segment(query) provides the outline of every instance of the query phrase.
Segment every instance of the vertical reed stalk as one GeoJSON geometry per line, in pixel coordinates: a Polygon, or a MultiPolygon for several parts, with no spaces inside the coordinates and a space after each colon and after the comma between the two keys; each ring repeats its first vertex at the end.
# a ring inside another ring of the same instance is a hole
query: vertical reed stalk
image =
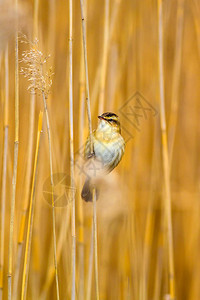
{"type": "Polygon", "coordinates": [[[71,179],[70,185],[72,190],[71,217],[71,228],[72,240],[71,273],[72,279],[71,300],[75,300],[75,291],[76,271],[76,239],[75,218],[75,203],[74,182],[74,144],[73,123],[73,60],[73,48],[72,44],[73,40],[73,11],[72,0],[69,0],[69,118],[70,140],[70,181],[71,179]]]}
{"type": "MultiPolygon", "coordinates": [[[[15,131],[14,152],[13,174],[12,183],[12,193],[11,204],[10,225],[9,239],[8,260],[8,300],[12,300],[12,285],[13,265],[13,246],[14,224],[15,211],[16,189],[17,173],[18,159],[18,155],[19,133],[19,71],[18,62],[19,58],[18,51],[18,22],[17,22],[16,26],[15,47],[15,131]]],[[[18,4],[18,0],[15,0],[15,5],[17,10],[18,4]]]]}
{"type": "Polygon", "coordinates": [[[200,55],[200,30],[199,15],[200,9],[199,2],[198,0],[194,0],[193,2],[192,0],[192,9],[194,17],[195,26],[197,41],[198,47],[199,57],[200,55]]]}
{"type": "Polygon", "coordinates": [[[53,236],[54,254],[54,262],[55,272],[56,284],[56,288],[57,300],[59,300],[60,299],[59,292],[58,270],[57,265],[57,260],[56,241],[56,231],[55,214],[54,195],[54,188],[53,171],[53,167],[51,145],[51,134],[50,130],[49,117],[47,107],[46,97],[44,92],[43,90],[42,95],[43,101],[45,114],[46,116],[46,121],[48,138],[49,152],[50,168],[51,186],[52,204],[52,210],[53,228],[53,236]]]}
{"type": "Polygon", "coordinates": [[[172,90],[171,109],[169,123],[169,141],[168,139],[169,145],[169,156],[170,170],[171,168],[172,160],[174,145],[176,129],[178,113],[179,94],[180,78],[181,67],[182,55],[182,42],[183,30],[184,8],[184,0],[179,0],[178,3],[177,13],[176,28],[175,54],[174,59],[174,68],[173,73],[172,90]]]}
{"type": "MultiPolygon", "coordinates": [[[[35,112],[35,105],[36,97],[35,93],[31,93],[30,96],[30,104],[29,117],[30,115],[29,124],[29,136],[28,141],[27,162],[27,166],[25,180],[25,190],[23,199],[22,204],[22,212],[21,214],[18,240],[17,253],[17,265],[16,265],[14,282],[13,293],[14,299],[16,299],[18,294],[19,278],[20,269],[22,256],[22,251],[25,233],[25,224],[28,207],[29,203],[30,189],[32,169],[33,149],[34,134],[35,112]]],[[[39,0],[34,0],[34,13],[33,18],[34,22],[33,31],[33,40],[38,37],[38,14],[39,0]]]]}
{"type": "Polygon", "coordinates": [[[55,57],[55,48],[56,30],[56,0],[50,0],[49,3],[49,15],[48,32],[48,53],[51,53],[52,57],[55,57]]]}
{"type": "MultiPolygon", "coordinates": [[[[83,0],[80,0],[81,8],[82,28],[83,43],[84,55],[85,67],[86,87],[86,99],[87,105],[88,121],[89,125],[90,141],[90,152],[93,153],[92,133],[91,112],[90,107],[89,80],[88,71],[87,56],[86,29],[85,21],[84,12],[83,0]]],[[[94,252],[95,264],[95,275],[96,295],[96,299],[99,299],[98,277],[98,265],[97,244],[97,232],[96,211],[96,192],[97,191],[93,190],[93,225],[94,233],[93,238],[94,248],[95,254],[94,252]]]]}
{"type": "Polygon", "coordinates": [[[80,0],[81,9],[82,27],[83,48],[84,52],[84,61],[85,69],[86,87],[86,100],[87,108],[88,122],[90,138],[90,149],[91,153],[93,153],[92,136],[92,125],[91,116],[90,101],[89,82],[88,68],[87,55],[87,51],[86,32],[86,24],[84,10],[83,0],[80,0]]]}
{"type": "MultiPolygon", "coordinates": [[[[84,294],[84,226],[83,222],[84,222],[83,202],[80,193],[79,192],[78,199],[78,222],[79,226],[78,231],[79,255],[79,292],[78,296],[80,300],[83,300],[85,295],[84,294]]],[[[81,56],[80,60],[81,64],[80,68],[79,99],[79,149],[81,148],[84,143],[84,127],[85,105],[85,80],[84,67],[83,46],[82,47],[81,52],[81,56]]],[[[83,183],[83,181],[80,175],[79,182],[79,191],[82,187],[83,183]]],[[[85,9],[87,6],[87,1],[85,1],[85,9]]]]}
{"type": "MultiPolygon", "coordinates": [[[[112,11],[110,23],[108,37],[108,43],[106,53],[107,53],[109,48],[114,31],[118,15],[121,2],[121,0],[116,0],[115,3],[114,7],[112,7],[112,11]]],[[[93,114],[96,107],[97,95],[98,95],[99,87],[101,80],[100,80],[102,72],[102,68],[100,65],[97,69],[93,86],[91,97],[93,100],[92,114],[93,114]]],[[[110,106],[113,108],[114,104],[112,102],[110,106]]],[[[104,32],[106,29],[106,23],[105,21],[104,32]]],[[[125,55],[124,55],[125,57],[127,56],[125,55]]],[[[105,16],[106,18],[106,13],[105,16]]],[[[105,38],[105,35],[104,36],[105,38]]]]}
{"type": "Polygon", "coordinates": [[[30,261],[31,244],[33,227],[34,210],[35,202],[35,194],[36,178],[37,168],[39,149],[41,132],[42,130],[43,118],[43,114],[41,111],[39,115],[38,126],[37,136],[36,147],[35,156],[33,172],[33,178],[32,183],[30,200],[29,211],[28,219],[27,232],[26,242],[25,249],[24,263],[23,270],[22,283],[21,300],[25,300],[26,299],[28,280],[28,276],[30,261]]]}
{"type": "Polygon", "coordinates": [[[8,121],[8,114],[9,106],[8,108],[9,100],[9,72],[8,51],[8,46],[7,46],[5,54],[5,91],[4,100],[5,98],[4,107],[4,143],[3,157],[2,178],[2,182],[1,203],[1,237],[0,258],[0,299],[2,299],[3,295],[3,287],[4,267],[4,253],[5,231],[5,216],[6,194],[6,183],[7,169],[8,147],[8,132],[9,128],[8,121]]]}
{"type": "MultiPolygon", "coordinates": [[[[69,228],[70,211],[68,210],[67,209],[66,222],[62,222],[61,228],[58,239],[57,248],[57,261],[59,261],[62,251],[63,245],[66,239],[66,235],[69,228]]],[[[48,273],[45,280],[42,291],[39,298],[42,300],[47,298],[47,293],[50,287],[54,277],[55,273],[55,268],[52,266],[48,269],[48,273]]],[[[52,253],[52,251],[49,252],[52,253]]],[[[50,266],[50,261],[49,264],[50,266]]]]}
{"type": "Polygon", "coordinates": [[[109,36],[109,12],[110,0],[105,0],[105,4],[104,23],[104,32],[103,51],[102,64],[101,68],[100,87],[100,91],[99,104],[98,113],[101,114],[104,112],[104,108],[105,92],[106,78],[107,64],[108,54],[109,36]]]}
{"type": "Polygon", "coordinates": [[[159,137],[160,139],[159,128],[159,120],[157,120],[157,121],[154,132],[153,155],[152,160],[151,173],[150,194],[148,204],[148,208],[146,222],[145,231],[144,242],[143,265],[143,276],[142,299],[146,300],[147,298],[148,300],[148,287],[149,279],[150,255],[152,247],[155,227],[155,212],[154,208],[155,202],[155,194],[154,192],[157,188],[157,183],[159,182],[158,177],[159,175],[158,170],[160,167],[160,161],[158,161],[159,153],[161,148],[160,147],[160,142],[159,137]]]}
{"type": "MultiPolygon", "coordinates": [[[[79,287],[79,299],[82,300],[84,299],[84,221],[83,202],[80,193],[78,196],[78,222],[79,226],[78,231],[79,254],[79,282],[80,280],[79,287]]],[[[79,115],[79,149],[83,144],[83,138],[84,118],[84,110],[85,90],[84,86],[81,80],[80,85],[80,94],[79,115]]],[[[82,181],[80,176],[79,181],[79,190],[80,190],[83,184],[83,179],[82,181]]]]}
{"type": "Polygon", "coordinates": [[[162,280],[163,262],[163,245],[164,247],[163,238],[163,232],[160,231],[159,234],[158,246],[157,253],[156,265],[155,278],[154,291],[154,295],[153,299],[156,300],[160,300],[161,298],[161,286],[162,280]]]}
{"type": "Polygon", "coordinates": [[[99,300],[99,292],[98,275],[98,259],[97,236],[97,223],[96,206],[96,189],[93,189],[93,227],[94,235],[93,233],[94,242],[93,247],[94,245],[94,261],[95,273],[95,277],[96,295],[96,300],[99,300]]]}
{"type": "Polygon", "coordinates": [[[92,232],[90,246],[90,252],[89,261],[88,272],[87,285],[86,296],[86,300],[90,300],[91,298],[91,293],[92,279],[93,263],[93,252],[94,248],[93,246],[94,242],[93,244],[94,236],[94,227],[92,227],[92,232]]]}
{"type": "Polygon", "coordinates": [[[169,275],[168,273],[169,281],[169,292],[171,299],[175,298],[174,266],[173,245],[172,223],[171,208],[171,202],[170,179],[170,173],[169,164],[168,147],[166,127],[165,105],[164,88],[164,77],[163,54],[163,31],[162,0],[158,0],[158,29],[159,57],[158,61],[159,69],[159,77],[160,99],[160,120],[161,128],[162,150],[163,169],[164,175],[164,199],[166,224],[168,249],[168,253],[169,275]]]}

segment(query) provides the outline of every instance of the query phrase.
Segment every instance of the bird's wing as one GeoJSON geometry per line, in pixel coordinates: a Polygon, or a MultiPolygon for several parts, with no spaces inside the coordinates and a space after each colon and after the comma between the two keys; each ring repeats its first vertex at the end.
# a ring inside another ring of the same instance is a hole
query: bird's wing
{"type": "Polygon", "coordinates": [[[115,157],[110,163],[107,167],[108,168],[108,172],[111,172],[116,166],[117,168],[117,166],[121,160],[124,154],[125,147],[125,143],[123,137],[121,137],[119,142],[118,145],[116,152],[116,156],[115,157]]]}

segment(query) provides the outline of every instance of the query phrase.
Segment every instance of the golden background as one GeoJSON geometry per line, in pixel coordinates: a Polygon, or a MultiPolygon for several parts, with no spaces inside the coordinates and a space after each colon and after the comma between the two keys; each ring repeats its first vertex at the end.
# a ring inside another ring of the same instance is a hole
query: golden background
{"type": "MultiPolygon", "coordinates": [[[[116,299],[157,300],[166,299],[195,300],[200,299],[200,226],[199,187],[200,169],[199,165],[200,135],[200,87],[199,83],[200,71],[199,57],[200,53],[200,5],[197,0],[158,1],[142,0],[109,0],[101,1],[87,0],[85,14],[92,125],[96,129],[98,115],[108,111],[115,112],[120,118],[123,135],[126,141],[125,155],[118,167],[101,182],[101,192],[97,202],[98,274],[99,299],[116,299]],[[163,83],[164,95],[161,89],[163,83]]],[[[26,299],[57,299],[54,263],[49,150],[45,112],[43,118],[43,129],[41,133],[36,176],[34,171],[39,112],[44,110],[41,90],[34,96],[27,90],[30,82],[19,73],[19,148],[17,168],[14,167],[15,115],[16,87],[15,27],[18,18],[19,71],[23,52],[30,48],[30,43],[21,43],[25,35],[30,42],[38,39],[37,47],[45,56],[50,54],[47,65],[52,67],[52,86],[47,99],[51,136],[51,146],[54,178],[55,216],[59,292],[61,299],[98,299],[96,288],[92,230],[92,203],[84,203],[80,197],[83,180],[81,164],[84,142],[89,132],[86,105],[85,75],[82,42],[81,10],[79,1],[73,1],[73,14],[69,14],[69,1],[36,1],[18,2],[0,1],[0,174],[1,206],[1,254],[0,299],[8,299],[8,272],[11,207],[13,196],[13,172],[17,169],[17,175],[14,211],[14,224],[12,260],[12,299],[21,299],[25,287],[22,280],[24,265],[29,268],[26,299]],[[70,70],[69,57],[69,20],[73,16],[72,37],[73,59],[72,63],[73,77],[73,124],[75,164],[74,182],[70,182],[72,175],[70,165],[69,74],[70,70]],[[73,190],[75,192],[76,257],[75,298],[71,296],[73,277],[71,272],[72,256],[72,222],[73,190]],[[28,218],[31,198],[33,201],[33,222],[29,260],[25,260],[25,249],[29,227],[28,218]],[[31,197],[31,187],[35,179],[35,194],[31,197]],[[7,131],[8,139],[4,138],[7,131]],[[5,153],[5,143],[8,147],[5,153]]]]}

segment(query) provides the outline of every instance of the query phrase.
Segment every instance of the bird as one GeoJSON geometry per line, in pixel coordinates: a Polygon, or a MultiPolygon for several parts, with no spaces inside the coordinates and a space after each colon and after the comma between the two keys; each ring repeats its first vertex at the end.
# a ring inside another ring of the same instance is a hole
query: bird
{"type": "MultiPolygon", "coordinates": [[[[119,163],[124,155],[125,147],[125,142],[121,134],[121,127],[120,123],[119,118],[115,113],[110,112],[106,112],[99,116],[98,115],[99,122],[96,130],[93,131],[91,137],[93,150],[91,154],[90,134],[88,137],[85,145],[84,156],[86,161],[93,158],[101,164],[102,168],[106,174],[110,173],[119,163]]],[[[91,175],[86,179],[82,189],[81,195],[82,199],[88,202],[92,202],[93,197],[92,192],[93,187],[91,185],[91,175]]],[[[98,198],[98,192],[96,189],[96,194],[98,198]]]]}

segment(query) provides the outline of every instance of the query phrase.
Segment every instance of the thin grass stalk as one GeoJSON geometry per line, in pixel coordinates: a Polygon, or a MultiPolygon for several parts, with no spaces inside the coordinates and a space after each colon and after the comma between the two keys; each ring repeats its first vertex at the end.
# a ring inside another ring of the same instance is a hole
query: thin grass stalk
{"type": "Polygon", "coordinates": [[[154,185],[152,181],[151,184],[151,191],[149,204],[148,208],[146,225],[145,230],[144,248],[144,252],[143,257],[144,255],[143,262],[143,271],[142,276],[143,274],[142,281],[142,299],[145,300],[147,299],[148,283],[148,279],[149,261],[149,257],[151,249],[152,242],[153,236],[153,232],[155,224],[155,217],[153,209],[154,195],[153,191],[154,185]]]}
{"type": "MultiPolygon", "coordinates": [[[[78,222],[79,226],[78,231],[79,255],[79,292],[78,296],[80,300],[84,300],[84,227],[83,223],[84,221],[83,202],[80,194],[79,192],[78,199],[78,222]]],[[[84,127],[85,105],[85,84],[84,65],[83,48],[82,46],[81,53],[81,64],[80,69],[79,100],[79,149],[81,148],[84,142],[84,127]]],[[[83,183],[83,181],[80,175],[79,182],[79,191],[82,187],[83,183]]],[[[86,5],[86,0],[85,2],[85,7],[86,5]]]]}
{"type": "Polygon", "coordinates": [[[23,199],[21,216],[20,221],[20,226],[18,238],[17,253],[17,263],[15,269],[15,275],[13,287],[13,295],[14,299],[16,299],[18,294],[19,280],[20,267],[22,262],[22,255],[23,245],[25,234],[25,229],[26,219],[28,208],[31,179],[32,169],[33,146],[34,129],[35,115],[35,95],[32,94],[30,97],[31,97],[30,101],[30,109],[29,130],[28,151],[27,167],[25,181],[25,193],[23,199]]]}
{"type": "MultiPolygon", "coordinates": [[[[82,28],[83,43],[84,55],[85,67],[86,87],[86,99],[87,107],[88,119],[90,138],[90,150],[91,154],[93,153],[92,132],[91,114],[90,105],[89,83],[88,71],[87,56],[86,29],[85,21],[84,12],[83,0],[80,0],[81,8],[82,28]]],[[[96,191],[97,190],[93,189],[93,218],[94,236],[93,234],[94,239],[93,244],[94,242],[94,248],[95,254],[94,252],[94,257],[95,265],[94,263],[95,269],[95,275],[96,295],[96,299],[99,299],[98,275],[98,264],[97,243],[97,230],[96,203],[96,191]]]]}
{"type": "Polygon", "coordinates": [[[87,274],[88,272],[87,285],[86,296],[86,300],[90,300],[91,298],[91,294],[92,280],[93,264],[93,256],[94,250],[93,252],[94,248],[93,246],[94,242],[93,244],[94,236],[94,227],[92,227],[92,231],[90,247],[90,251],[89,260],[88,270],[87,274]]]}
{"type": "MultiPolygon", "coordinates": [[[[116,0],[115,3],[114,7],[112,7],[112,12],[110,22],[108,37],[108,45],[107,49],[109,49],[109,48],[114,31],[117,19],[120,6],[121,2],[121,0],[116,0]]],[[[93,86],[92,90],[91,97],[93,100],[92,114],[95,112],[96,106],[97,97],[99,89],[101,74],[101,72],[102,68],[100,64],[97,69],[93,86]]],[[[113,104],[111,104],[111,107],[113,107],[113,104]]],[[[124,56],[126,56],[125,54],[124,56]]]]}
{"type": "Polygon", "coordinates": [[[184,8],[184,0],[179,0],[178,3],[177,13],[176,28],[176,39],[175,46],[174,67],[173,73],[172,90],[171,110],[170,114],[168,135],[169,137],[168,141],[169,145],[169,156],[170,170],[171,168],[172,160],[174,145],[176,129],[177,125],[178,111],[179,96],[180,76],[181,71],[182,51],[182,44],[183,30],[184,8]]]}
{"type": "Polygon", "coordinates": [[[155,200],[155,194],[154,192],[157,187],[156,183],[158,182],[158,178],[159,174],[158,168],[160,167],[160,162],[158,162],[159,153],[160,151],[159,138],[160,136],[158,132],[159,128],[159,119],[156,124],[158,125],[158,126],[155,126],[154,134],[153,153],[151,171],[151,177],[150,194],[148,204],[148,208],[146,222],[145,230],[144,243],[143,265],[143,276],[142,299],[148,299],[147,295],[148,289],[149,277],[149,271],[150,263],[149,259],[153,243],[153,235],[155,228],[155,212],[154,208],[155,200]]]}
{"type": "Polygon", "coordinates": [[[82,37],[83,41],[84,59],[85,70],[86,86],[86,100],[87,108],[88,122],[90,138],[90,149],[91,153],[93,153],[92,136],[92,125],[91,116],[90,101],[89,82],[88,68],[87,55],[87,51],[86,32],[86,24],[84,11],[84,7],[83,0],[80,0],[81,9],[82,27],[82,37]]]}
{"type": "MultiPolygon", "coordinates": [[[[31,176],[32,170],[33,148],[34,134],[35,112],[35,105],[36,97],[35,93],[31,93],[30,98],[30,106],[29,117],[30,115],[29,124],[29,136],[28,141],[27,162],[27,166],[25,180],[25,191],[23,199],[22,208],[22,214],[21,214],[18,240],[17,253],[17,262],[15,271],[15,275],[13,287],[13,293],[14,299],[16,299],[18,294],[19,280],[19,276],[22,257],[22,251],[25,233],[25,224],[28,207],[30,192],[31,176]]],[[[33,40],[38,37],[38,16],[39,0],[34,0],[34,13],[33,18],[34,22],[33,27],[33,40]]]]}
{"type": "Polygon", "coordinates": [[[162,4],[162,0],[158,0],[158,27],[159,57],[158,61],[159,67],[159,72],[160,106],[160,120],[161,130],[162,152],[163,165],[164,179],[164,199],[166,222],[166,231],[168,247],[168,253],[169,275],[168,273],[169,281],[169,292],[171,299],[175,299],[175,288],[174,269],[174,265],[173,242],[172,225],[171,206],[171,202],[170,179],[169,159],[168,152],[168,145],[166,127],[165,105],[164,88],[164,77],[163,54],[163,29],[162,4]]]}
{"type": "MultiPolygon", "coordinates": [[[[61,256],[63,245],[66,239],[66,237],[67,231],[69,227],[70,212],[71,211],[67,210],[66,222],[62,222],[61,226],[62,226],[59,234],[57,246],[57,259],[58,263],[61,256]]],[[[43,288],[39,298],[42,299],[47,299],[47,293],[50,287],[52,282],[55,275],[55,270],[54,266],[49,268],[43,288]]],[[[52,251],[49,252],[52,253],[52,251]]],[[[50,266],[50,261],[49,264],[50,266]]]]}
{"type": "Polygon", "coordinates": [[[161,286],[162,280],[163,262],[163,234],[161,231],[159,234],[158,246],[157,253],[156,267],[155,278],[154,293],[153,300],[160,300],[161,298],[161,286]]]}
{"type": "Polygon", "coordinates": [[[53,230],[53,236],[54,254],[54,262],[55,272],[56,284],[56,288],[57,300],[59,300],[60,299],[58,275],[57,259],[56,240],[56,231],[55,214],[54,195],[54,189],[53,170],[52,154],[51,147],[51,134],[50,130],[49,117],[47,107],[46,97],[44,92],[42,92],[42,96],[46,118],[47,132],[48,136],[49,154],[50,168],[51,186],[52,204],[52,212],[53,230]]]}
{"type": "Polygon", "coordinates": [[[94,260],[95,274],[95,278],[96,296],[96,300],[99,300],[99,290],[98,273],[98,259],[97,236],[97,222],[96,205],[96,189],[93,189],[93,221],[94,241],[93,245],[94,249],[94,260]]]}
{"type": "Polygon", "coordinates": [[[34,0],[34,13],[33,17],[34,21],[33,19],[34,22],[33,27],[34,25],[33,30],[33,39],[38,38],[39,31],[38,28],[38,22],[39,6],[39,0],[34,0]]]}
{"type": "MultiPolygon", "coordinates": [[[[83,225],[84,220],[83,203],[80,193],[78,196],[78,222],[79,226],[78,231],[79,254],[79,283],[80,281],[79,288],[79,300],[84,299],[84,223],[83,225]]],[[[84,118],[84,106],[85,100],[84,102],[85,96],[85,90],[84,85],[81,80],[80,85],[80,91],[79,118],[79,150],[83,144],[83,138],[84,118]]],[[[80,190],[83,184],[83,181],[80,176],[79,181],[79,186],[80,190]]]]}
{"type": "Polygon", "coordinates": [[[104,21],[104,32],[103,49],[103,53],[101,70],[100,85],[100,93],[99,102],[98,113],[101,114],[104,112],[105,91],[106,80],[107,68],[108,53],[109,37],[109,14],[110,0],[105,0],[105,4],[104,21]]]}
{"type": "MultiPolygon", "coordinates": [[[[19,134],[19,67],[18,40],[18,24],[16,24],[15,48],[15,131],[14,152],[13,174],[12,183],[12,192],[11,203],[10,224],[9,238],[8,259],[8,300],[12,300],[12,289],[13,257],[13,246],[14,224],[15,210],[16,190],[17,172],[18,160],[18,156],[19,134]]],[[[16,0],[15,1],[15,5],[17,10],[18,5],[18,1],[16,0]]]]}
{"type": "Polygon", "coordinates": [[[54,0],[50,0],[49,3],[49,15],[48,32],[48,53],[51,53],[52,57],[55,57],[55,48],[56,30],[56,1],[54,0]]]}
{"type": "Polygon", "coordinates": [[[9,127],[8,123],[9,97],[9,72],[8,51],[8,45],[5,52],[5,92],[4,113],[4,136],[3,157],[2,178],[2,182],[1,203],[1,243],[0,252],[1,250],[0,257],[0,299],[2,299],[3,295],[3,287],[4,267],[4,253],[5,231],[5,216],[6,194],[6,184],[7,170],[8,148],[8,135],[9,127]]]}
{"type": "Polygon", "coordinates": [[[70,145],[70,183],[72,191],[71,208],[71,225],[72,243],[71,264],[71,280],[72,284],[71,293],[71,300],[75,300],[75,293],[76,271],[76,238],[75,217],[75,203],[74,182],[74,136],[73,131],[74,133],[73,124],[73,73],[72,75],[73,69],[73,48],[72,44],[73,38],[73,11],[72,0],[69,0],[69,113],[70,145]]]}
{"type": "Polygon", "coordinates": [[[29,211],[28,219],[27,232],[26,242],[25,249],[24,262],[22,280],[21,300],[25,300],[26,298],[28,281],[28,277],[30,261],[31,244],[33,227],[34,210],[35,202],[35,194],[36,178],[37,168],[39,149],[41,132],[42,130],[43,118],[43,114],[41,111],[39,115],[38,126],[37,137],[35,155],[34,165],[33,172],[33,178],[32,183],[30,200],[29,211]]]}
{"type": "Polygon", "coordinates": [[[199,55],[200,57],[200,27],[199,18],[200,8],[198,0],[193,0],[192,3],[192,9],[194,17],[195,26],[196,32],[197,42],[199,55]]]}
{"type": "Polygon", "coordinates": [[[135,214],[132,208],[132,212],[128,221],[128,231],[130,239],[129,247],[131,248],[129,249],[130,255],[130,260],[131,268],[133,271],[133,275],[132,275],[134,279],[133,286],[133,291],[134,299],[139,299],[139,283],[137,271],[137,266],[136,266],[138,258],[137,243],[136,245],[137,240],[136,238],[135,219],[135,214]]]}

